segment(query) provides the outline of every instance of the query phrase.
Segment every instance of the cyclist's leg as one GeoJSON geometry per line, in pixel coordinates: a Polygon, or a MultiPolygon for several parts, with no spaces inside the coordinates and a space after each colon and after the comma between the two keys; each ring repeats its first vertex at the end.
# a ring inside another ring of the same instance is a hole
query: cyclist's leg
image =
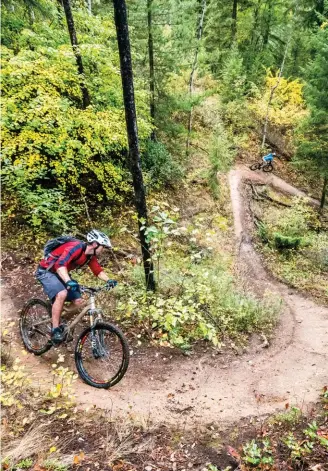
{"type": "Polygon", "coordinates": [[[59,326],[62,309],[67,296],[67,291],[63,283],[56,274],[53,273],[44,269],[39,268],[36,273],[36,277],[41,284],[45,293],[52,302],[52,317],[53,329],[59,326]]]}
{"type": "Polygon", "coordinates": [[[52,321],[53,329],[59,327],[61,314],[63,309],[64,304],[67,297],[67,291],[66,289],[58,292],[55,297],[52,306],[52,321]]]}

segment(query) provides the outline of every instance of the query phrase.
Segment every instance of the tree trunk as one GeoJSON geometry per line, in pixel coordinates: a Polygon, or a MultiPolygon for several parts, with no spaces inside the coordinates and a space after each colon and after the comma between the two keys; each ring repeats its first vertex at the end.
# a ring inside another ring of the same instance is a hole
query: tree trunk
{"type": "Polygon", "coordinates": [[[253,52],[254,51],[256,50],[257,38],[258,34],[257,30],[259,21],[260,13],[260,11],[262,0],[258,0],[256,5],[254,9],[253,22],[252,32],[251,37],[250,44],[252,48],[253,52]]]}
{"type": "Polygon", "coordinates": [[[324,179],[323,187],[322,192],[320,204],[320,211],[322,211],[324,209],[326,196],[328,183],[328,176],[325,176],[324,179]]]}
{"type": "Polygon", "coordinates": [[[90,15],[92,14],[92,0],[87,0],[87,8],[90,15]]]}
{"type": "Polygon", "coordinates": [[[71,43],[76,60],[79,75],[80,79],[80,85],[82,96],[82,103],[83,109],[90,105],[90,98],[88,90],[85,84],[85,80],[83,64],[82,59],[78,45],[75,27],[74,23],[73,16],[69,0],[62,0],[66,18],[68,30],[69,32],[71,43]]]}
{"type": "Polygon", "coordinates": [[[267,130],[269,119],[269,113],[274,93],[280,82],[284,68],[286,59],[293,33],[294,22],[298,9],[298,4],[297,2],[295,9],[293,17],[291,21],[290,27],[290,31],[288,36],[285,48],[283,59],[280,68],[276,83],[271,89],[267,107],[263,130],[262,146],[260,147],[264,148],[266,140],[267,130]]]}
{"type": "MultiPolygon", "coordinates": [[[[153,126],[155,121],[155,89],[154,66],[154,53],[153,42],[152,19],[152,8],[153,0],[147,0],[148,22],[148,41],[149,63],[149,77],[150,99],[150,115],[152,120],[153,126]]],[[[151,134],[151,140],[155,141],[156,137],[154,128],[151,134]]]]}
{"type": "Polygon", "coordinates": [[[232,39],[232,43],[233,43],[236,37],[237,29],[237,14],[238,0],[233,0],[232,19],[231,33],[232,39]]]}
{"type": "MultiPolygon", "coordinates": [[[[193,91],[194,75],[197,67],[198,55],[200,44],[202,38],[203,26],[204,18],[206,10],[206,0],[202,0],[202,8],[201,13],[199,19],[197,37],[197,45],[195,50],[195,54],[189,81],[189,96],[191,100],[193,91]]],[[[188,122],[188,131],[186,145],[186,155],[190,154],[189,153],[190,145],[190,139],[192,128],[192,115],[193,109],[191,105],[188,122]]]]}
{"type": "Polygon", "coordinates": [[[145,192],[141,167],[138,138],[136,114],[133,80],[131,53],[128,28],[126,4],[124,0],[113,0],[114,8],[114,13],[120,61],[124,103],[129,149],[129,165],[132,176],[135,195],[135,205],[137,210],[139,227],[139,234],[143,258],[144,269],[146,278],[146,284],[147,290],[155,290],[155,285],[153,265],[151,258],[149,245],[145,238],[145,234],[141,227],[147,225],[148,219],[145,192]],[[146,221],[143,225],[141,220],[146,221]]]}
{"type": "Polygon", "coordinates": [[[265,30],[263,37],[263,48],[267,48],[266,47],[268,44],[270,32],[272,15],[272,9],[273,5],[272,4],[272,0],[268,0],[268,9],[267,20],[265,30]]]}

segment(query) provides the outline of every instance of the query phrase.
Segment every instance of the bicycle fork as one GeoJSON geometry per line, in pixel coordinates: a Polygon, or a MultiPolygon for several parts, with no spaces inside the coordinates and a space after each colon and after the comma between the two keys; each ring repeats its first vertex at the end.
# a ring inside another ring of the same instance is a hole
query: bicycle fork
{"type": "Polygon", "coordinates": [[[96,324],[98,319],[100,319],[100,310],[96,309],[95,302],[95,297],[91,295],[90,300],[90,306],[89,313],[91,332],[91,346],[93,355],[95,359],[97,359],[103,356],[104,356],[105,352],[103,345],[101,345],[101,340],[104,340],[99,338],[99,332],[96,332],[94,328],[96,324]],[[96,314],[97,318],[95,320],[95,316],[96,314]]]}

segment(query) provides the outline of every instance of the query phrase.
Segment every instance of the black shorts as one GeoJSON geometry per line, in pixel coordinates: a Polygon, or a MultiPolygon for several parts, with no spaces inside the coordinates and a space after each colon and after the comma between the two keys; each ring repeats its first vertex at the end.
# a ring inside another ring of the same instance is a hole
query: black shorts
{"type": "MultiPolygon", "coordinates": [[[[47,270],[39,267],[35,273],[35,278],[42,284],[44,292],[53,303],[56,295],[61,291],[66,290],[66,287],[64,283],[58,275],[47,270]]],[[[67,296],[66,301],[72,301],[81,298],[81,294],[80,291],[75,291],[73,292],[69,290],[67,296]]]]}

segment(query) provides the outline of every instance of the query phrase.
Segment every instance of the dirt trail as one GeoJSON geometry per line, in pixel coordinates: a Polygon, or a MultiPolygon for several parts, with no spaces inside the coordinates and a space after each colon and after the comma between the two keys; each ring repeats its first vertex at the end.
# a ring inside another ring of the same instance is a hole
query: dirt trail
{"type": "MultiPolygon", "coordinates": [[[[259,257],[254,250],[248,230],[250,220],[242,193],[244,179],[250,179],[269,183],[288,193],[302,194],[297,190],[274,176],[261,175],[243,168],[238,168],[230,172],[229,177],[236,238],[239,255],[239,268],[252,289],[267,289],[283,298],[285,306],[273,343],[266,349],[258,348],[241,356],[229,357],[207,353],[200,357],[176,355],[170,356],[170,352],[150,350],[147,354],[140,352],[132,355],[129,369],[124,379],[113,390],[105,391],[93,389],[78,380],[76,388],[78,402],[82,408],[96,406],[112,410],[112,415],[126,415],[147,420],[184,426],[207,425],[212,423],[225,425],[250,416],[258,416],[284,409],[285,403],[296,404],[303,407],[317,400],[319,391],[327,381],[328,337],[328,309],[322,307],[292,291],[282,284],[273,281],[263,268],[259,257]]],[[[30,355],[22,357],[32,373],[35,382],[49,376],[50,365],[56,360],[58,351],[53,350],[39,358],[30,355]]],[[[4,317],[13,316],[14,308],[11,300],[3,289],[2,296],[2,313],[4,317]]],[[[17,344],[11,347],[20,354],[21,346],[17,344]]],[[[74,366],[71,358],[68,366],[74,366]]],[[[59,349],[60,354],[66,352],[59,349]]]]}

